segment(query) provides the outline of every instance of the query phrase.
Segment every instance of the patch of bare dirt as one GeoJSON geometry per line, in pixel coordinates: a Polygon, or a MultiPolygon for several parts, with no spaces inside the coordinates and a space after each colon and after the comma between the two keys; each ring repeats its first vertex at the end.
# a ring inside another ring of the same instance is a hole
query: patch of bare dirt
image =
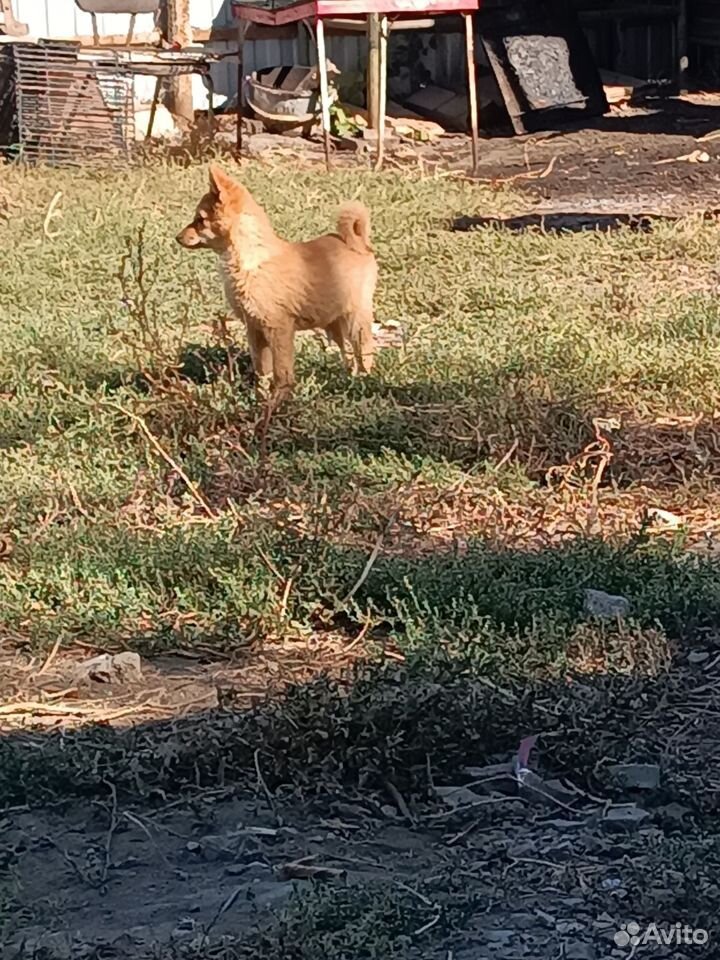
{"type": "MultiPolygon", "coordinates": [[[[720,192],[720,137],[713,136],[720,128],[720,95],[699,94],[676,98],[656,98],[620,108],[580,129],[555,131],[530,136],[484,138],[481,142],[477,179],[495,186],[510,185],[533,197],[539,211],[578,213],[597,212],[653,213],[682,215],[700,210],[716,209],[720,192]],[[687,158],[698,152],[708,154],[708,162],[693,162],[687,158]]],[[[442,170],[468,176],[471,166],[470,141],[464,136],[448,135],[428,144],[397,140],[388,144],[386,165],[391,169],[408,169],[431,175],[442,170]]],[[[271,162],[294,161],[312,165],[324,163],[321,143],[263,133],[248,138],[248,153],[271,162]]],[[[374,149],[357,140],[357,149],[336,151],[333,161],[337,166],[370,165],[374,149]]]]}
{"type": "Polygon", "coordinates": [[[18,650],[0,656],[0,733],[29,727],[38,728],[72,727],[89,723],[101,723],[121,727],[156,719],[179,717],[225,705],[248,708],[291,684],[306,682],[320,673],[339,673],[364,656],[362,644],[354,644],[348,637],[315,636],[302,640],[264,640],[261,650],[255,645],[219,661],[217,649],[178,651],[140,660],[142,675],[136,678],[103,682],[84,675],[83,665],[98,654],[96,649],[78,644],[69,652],[52,652],[43,659],[18,650]]]}

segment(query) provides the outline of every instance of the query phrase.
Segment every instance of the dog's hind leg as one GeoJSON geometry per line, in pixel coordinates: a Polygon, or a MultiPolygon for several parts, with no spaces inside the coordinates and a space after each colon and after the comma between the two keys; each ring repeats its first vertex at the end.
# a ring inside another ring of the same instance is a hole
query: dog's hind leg
{"type": "Polygon", "coordinates": [[[365,375],[370,374],[374,363],[375,345],[373,333],[373,311],[366,311],[353,317],[349,326],[349,334],[352,344],[356,362],[356,368],[359,373],[365,375]]]}
{"type": "Polygon", "coordinates": [[[342,321],[337,321],[325,329],[328,335],[339,348],[347,371],[351,376],[355,375],[357,371],[357,364],[355,352],[348,340],[346,326],[342,321]]]}

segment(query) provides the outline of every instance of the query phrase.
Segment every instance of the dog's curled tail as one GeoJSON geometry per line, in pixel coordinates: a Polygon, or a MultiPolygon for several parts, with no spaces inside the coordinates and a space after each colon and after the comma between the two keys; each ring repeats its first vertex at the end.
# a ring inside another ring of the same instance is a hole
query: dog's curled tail
{"type": "Polygon", "coordinates": [[[370,243],[370,215],[368,210],[361,202],[347,202],[340,209],[337,221],[337,233],[345,244],[351,249],[360,253],[373,252],[370,243]]]}

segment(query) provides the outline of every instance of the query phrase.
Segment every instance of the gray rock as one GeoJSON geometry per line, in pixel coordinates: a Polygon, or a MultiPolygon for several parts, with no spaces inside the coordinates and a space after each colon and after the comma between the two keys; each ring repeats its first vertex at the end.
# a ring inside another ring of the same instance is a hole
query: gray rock
{"type": "Polygon", "coordinates": [[[660,767],[655,764],[615,764],[608,767],[609,771],[618,784],[624,787],[651,790],[657,789],[660,782],[660,767]]]}
{"type": "Polygon", "coordinates": [[[103,654],[85,661],[77,666],[75,672],[75,678],[78,683],[89,680],[101,683],[112,683],[129,684],[142,681],[142,665],[140,656],[136,653],[127,651],[116,655],[103,654]]]}
{"type": "Polygon", "coordinates": [[[601,619],[616,619],[626,617],[630,611],[630,602],[624,596],[612,595],[600,590],[586,589],[584,607],[586,614],[601,619]]]}
{"type": "Polygon", "coordinates": [[[639,807],[635,804],[620,804],[610,808],[603,818],[602,823],[609,830],[621,830],[634,829],[640,826],[649,816],[648,812],[639,807]]]}

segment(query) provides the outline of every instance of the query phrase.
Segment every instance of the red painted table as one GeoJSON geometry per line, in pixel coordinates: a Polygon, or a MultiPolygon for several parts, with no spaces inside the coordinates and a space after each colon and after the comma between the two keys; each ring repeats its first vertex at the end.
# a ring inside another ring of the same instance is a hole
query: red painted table
{"type": "Polygon", "coordinates": [[[460,15],[464,18],[472,143],[473,169],[478,167],[478,106],[474,50],[473,13],[479,9],[481,0],[298,0],[298,2],[266,5],[249,2],[233,2],[232,8],[239,25],[239,37],[238,150],[242,149],[241,114],[243,91],[243,47],[249,23],[277,26],[303,22],[311,29],[314,24],[319,73],[322,110],[322,122],[326,162],[330,166],[330,101],[325,41],[325,21],[340,18],[344,20],[363,20],[373,15],[379,16],[379,32],[376,82],[378,91],[377,134],[378,147],[376,169],[382,166],[387,94],[387,43],[392,24],[420,16],[460,15]]]}

